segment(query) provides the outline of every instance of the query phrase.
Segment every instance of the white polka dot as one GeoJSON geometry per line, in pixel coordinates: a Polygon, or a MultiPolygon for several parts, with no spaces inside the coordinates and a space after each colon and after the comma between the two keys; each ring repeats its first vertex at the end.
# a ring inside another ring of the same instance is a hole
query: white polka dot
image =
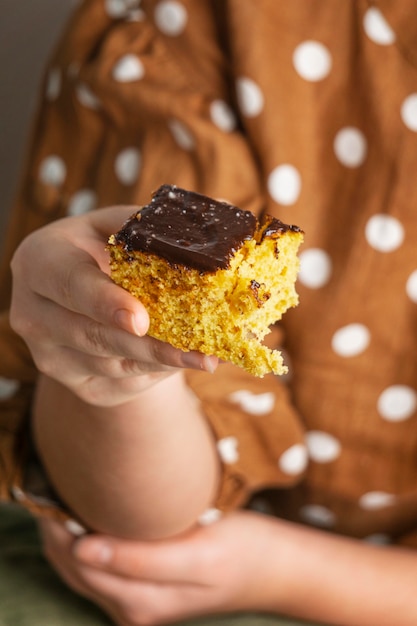
{"type": "Polygon", "coordinates": [[[365,228],[365,235],[369,245],[379,252],[391,252],[397,249],[402,244],[404,237],[404,229],[400,221],[392,216],[381,214],[376,214],[369,219],[365,228]]]}
{"type": "Polygon", "coordinates": [[[372,491],[364,494],[360,497],[359,502],[360,507],[366,510],[378,510],[390,506],[394,503],[396,498],[393,495],[383,491],[372,491]]]}
{"type": "Polygon", "coordinates": [[[332,264],[329,255],[324,250],[317,248],[311,248],[299,254],[300,264],[299,280],[304,286],[314,289],[322,288],[329,280],[332,272],[332,264]]]}
{"type": "Polygon", "coordinates": [[[367,327],[362,324],[356,323],[352,323],[341,328],[334,333],[331,344],[335,353],[343,357],[353,357],[363,352],[368,347],[370,340],[370,333],[367,327]]]}
{"type": "Polygon", "coordinates": [[[131,10],[128,15],[128,18],[127,18],[129,22],[140,22],[144,20],[146,16],[145,15],[144,11],[140,9],[135,9],[137,10],[131,10]]]}
{"type": "Polygon", "coordinates": [[[124,83],[140,80],[144,75],[144,67],[140,59],[135,54],[126,54],[118,60],[113,69],[113,77],[116,81],[124,83]]]}
{"type": "Polygon", "coordinates": [[[384,545],[388,545],[393,542],[392,541],[389,535],[384,533],[374,533],[363,538],[363,541],[370,544],[382,546],[384,545]]]}
{"type": "Polygon", "coordinates": [[[5,400],[9,399],[15,395],[18,390],[20,386],[20,382],[18,380],[3,378],[5,377],[0,377],[0,400],[5,400]]]}
{"type": "Polygon", "coordinates": [[[105,9],[109,17],[117,19],[125,17],[129,10],[138,7],[140,3],[140,0],[105,0],[105,9]]]}
{"type": "Polygon", "coordinates": [[[222,516],[222,511],[216,508],[208,508],[203,514],[199,516],[198,521],[200,525],[205,526],[212,524],[218,521],[222,516]]]}
{"type": "Polygon", "coordinates": [[[260,114],[264,105],[264,96],[259,86],[251,79],[246,77],[241,77],[236,82],[237,98],[241,112],[247,117],[251,118],[260,114]]]}
{"type": "Polygon", "coordinates": [[[339,440],[330,434],[322,431],[310,431],[306,433],[306,443],[309,455],[312,460],[318,463],[326,463],[334,461],[340,455],[341,447],[339,440]]]}
{"type": "Polygon", "coordinates": [[[210,115],[213,123],[221,130],[225,132],[230,132],[234,130],[236,126],[236,119],[234,114],[232,110],[226,102],[222,100],[216,100],[211,103],[210,108],[210,115]]]}
{"type": "Polygon", "coordinates": [[[375,43],[382,45],[389,45],[395,42],[395,34],[380,11],[374,7],[370,7],[365,13],[363,23],[364,29],[368,37],[375,43]]]}
{"type": "Polygon", "coordinates": [[[169,127],[174,138],[176,142],[179,146],[185,150],[192,150],[195,146],[195,141],[193,136],[189,129],[181,122],[177,120],[173,119],[169,121],[169,127]]]}
{"type": "Polygon", "coordinates": [[[68,205],[67,214],[73,216],[82,215],[91,211],[96,208],[97,204],[97,197],[95,192],[89,189],[82,189],[74,194],[71,198],[68,205]]]}
{"type": "Polygon", "coordinates": [[[410,275],[407,281],[406,286],[406,292],[408,296],[413,302],[417,303],[417,269],[410,274],[410,275]]]}
{"type": "Polygon", "coordinates": [[[217,447],[220,457],[223,462],[227,464],[231,464],[235,463],[239,460],[238,443],[237,439],[232,436],[220,439],[217,443],[217,447]]]}
{"type": "Polygon", "coordinates": [[[254,394],[249,391],[244,390],[240,390],[230,394],[229,398],[231,402],[239,404],[246,413],[253,415],[264,415],[270,413],[273,409],[275,405],[275,394],[271,392],[267,392],[262,394],[254,394]]]}
{"type": "Polygon", "coordinates": [[[310,504],[308,505],[304,505],[300,510],[300,517],[303,521],[318,527],[327,528],[333,527],[336,521],[336,517],[334,513],[326,507],[320,505],[310,504]]]}
{"type": "Polygon", "coordinates": [[[12,486],[11,488],[11,492],[15,500],[19,502],[22,502],[26,500],[26,496],[22,489],[16,486],[12,486]]]}
{"type": "Polygon", "coordinates": [[[301,189],[301,177],[299,171],[293,166],[289,164],[283,164],[276,167],[269,175],[267,183],[269,193],[275,202],[286,206],[294,204],[298,199],[301,189]]]}
{"type": "Polygon", "coordinates": [[[105,0],[105,8],[108,15],[112,18],[116,18],[123,17],[126,12],[126,4],[124,0],[105,0]]]}
{"type": "Polygon", "coordinates": [[[39,170],[39,178],[44,184],[58,187],[62,185],[65,180],[67,172],[64,161],[59,157],[55,155],[52,155],[47,157],[41,162],[39,170]]]}
{"type": "Polygon", "coordinates": [[[410,130],[417,132],[417,93],[413,93],[406,98],[402,104],[401,109],[401,116],[404,123],[410,130]]]}
{"type": "Polygon", "coordinates": [[[157,4],[155,11],[155,22],[160,31],[166,35],[171,36],[178,36],[183,32],[187,24],[188,16],[186,9],[181,3],[174,0],[166,0],[157,4]]]}
{"type": "Polygon", "coordinates": [[[60,93],[62,84],[62,76],[60,68],[54,68],[49,71],[47,79],[46,92],[46,97],[49,101],[53,101],[57,99],[60,93]]]}
{"type": "Polygon", "coordinates": [[[81,536],[86,534],[87,530],[80,524],[76,521],[72,519],[67,519],[69,520],[66,520],[64,525],[65,525],[66,530],[75,536],[81,536]]]}
{"type": "Polygon", "coordinates": [[[377,405],[378,411],[383,419],[392,422],[397,422],[405,420],[409,418],[415,413],[417,406],[417,394],[415,390],[406,385],[392,385],[384,390],[379,397],[377,405]]]}
{"type": "Polygon", "coordinates": [[[345,167],[354,168],[359,166],[364,162],[367,151],[367,142],[362,132],[356,128],[352,127],[344,127],[336,135],[334,142],[334,150],[337,158],[345,167]]]}
{"type": "Polygon", "coordinates": [[[82,84],[77,85],[75,89],[77,98],[80,103],[87,108],[94,110],[98,109],[100,105],[100,102],[98,98],[86,84],[80,83],[82,84]]]}
{"type": "Polygon", "coordinates": [[[44,507],[56,507],[57,505],[57,501],[47,497],[38,495],[34,495],[33,493],[29,492],[28,493],[28,498],[32,502],[44,507]]]}
{"type": "Polygon", "coordinates": [[[303,444],[295,444],[286,450],[281,456],[278,462],[278,465],[282,472],[289,475],[296,475],[302,473],[306,469],[308,462],[308,454],[306,446],[303,444]]]}
{"type": "Polygon", "coordinates": [[[314,82],[324,79],[330,72],[332,64],[332,58],[328,48],[319,42],[315,41],[305,41],[296,48],[293,55],[293,63],[296,70],[299,75],[306,80],[314,82]]]}
{"type": "Polygon", "coordinates": [[[134,148],[126,148],[117,155],[115,162],[115,171],[118,178],[124,185],[131,185],[137,181],[141,163],[141,155],[138,149],[134,148]]]}

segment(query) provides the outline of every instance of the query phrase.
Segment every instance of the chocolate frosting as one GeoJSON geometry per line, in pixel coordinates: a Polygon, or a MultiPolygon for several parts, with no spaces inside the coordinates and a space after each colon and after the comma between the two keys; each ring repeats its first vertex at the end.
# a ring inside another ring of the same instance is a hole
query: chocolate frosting
{"type": "MultiPolygon", "coordinates": [[[[153,195],[151,202],[142,208],[125,223],[123,227],[115,236],[117,243],[123,246],[126,252],[139,251],[154,253],[172,263],[185,265],[205,272],[227,267],[231,258],[245,240],[250,239],[255,235],[257,228],[257,220],[251,212],[242,210],[225,202],[216,201],[206,196],[169,185],[163,185],[153,195]]],[[[267,224],[268,236],[292,227],[288,227],[278,220],[272,219],[267,224]]]]}

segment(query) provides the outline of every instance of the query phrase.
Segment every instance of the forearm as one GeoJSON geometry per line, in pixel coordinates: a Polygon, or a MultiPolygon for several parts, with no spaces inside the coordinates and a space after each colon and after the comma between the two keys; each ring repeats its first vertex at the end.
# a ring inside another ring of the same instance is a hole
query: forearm
{"type": "Polygon", "coordinates": [[[414,626],[417,622],[417,595],[415,581],[417,573],[417,554],[401,548],[373,546],[362,542],[329,535],[321,532],[281,522],[275,528],[271,526],[270,549],[268,553],[265,575],[266,586],[262,593],[262,609],[337,626],[406,626],[414,626]]]}
{"type": "Polygon", "coordinates": [[[36,445],[55,488],[66,503],[87,525],[95,530],[122,537],[148,539],[170,536],[189,528],[204,509],[212,505],[218,482],[218,464],[212,435],[196,401],[187,388],[181,374],[174,374],[139,394],[135,399],[117,407],[104,408],[86,404],[62,385],[46,377],[41,377],[34,406],[33,425],[36,445]]]}

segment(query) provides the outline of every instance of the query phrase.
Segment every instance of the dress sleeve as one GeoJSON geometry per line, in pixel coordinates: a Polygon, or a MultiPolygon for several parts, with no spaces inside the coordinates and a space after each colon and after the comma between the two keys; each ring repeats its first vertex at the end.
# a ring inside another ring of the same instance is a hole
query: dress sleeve
{"type": "Polygon", "coordinates": [[[191,388],[198,397],[212,429],[222,468],[222,479],[214,509],[224,512],[246,505],[256,493],[273,488],[285,489],[299,482],[303,477],[307,464],[308,456],[304,441],[304,430],[297,414],[292,406],[287,388],[271,374],[260,380],[231,364],[222,364],[212,376],[199,372],[188,372],[187,379],[191,388]]]}
{"type": "MultiPolygon", "coordinates": [[[[0,299],[2,312],[0,322],[0,494],[3,499],[15,498],[34,513],[70,518],[48,486],[30,440],[30,412],[36,372],[27,348],[9,327],[10,276],[9,263],[14,250],[25,235],[53,220],[110,205],[147,203],[152,192],[166,182],[229,201],[258,215],[266,205],[259,162],[239,116],[224,32],[220,33],[216,6],[223,7],[221,2],[183,0],[175,5],[148,0],[138,3],[106,3],[101,0],[87,0],[78,6],[51,56],[41,88],[40,102],[19,193],[12,214],[1,273],[0,299]]],[[[224,364],[213,377],[189,372],[189,384],[200,399],[213,430],[224,469],[224,480],[215,506],[225,511],[244,504],[255,490],[272,486],[288,486],[301,478],[306,460],[302,424],[292,405],[286,386],[274,377],[257,380],[230,366],[224,364]]]]}

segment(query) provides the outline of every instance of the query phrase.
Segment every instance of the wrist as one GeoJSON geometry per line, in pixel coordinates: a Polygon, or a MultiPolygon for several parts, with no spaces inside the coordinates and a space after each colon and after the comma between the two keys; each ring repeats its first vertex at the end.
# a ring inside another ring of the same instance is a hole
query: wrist
{"type": "Polygon", "coordinates": [[[261,538],[258,542],[258,560],[254,566],[260,574],[257,578],[255,593],[256,603],[251,609],[272,613],[280,613],[299,618],[311,619],[316,606],[323,600],[323,577],[327,578],[328,566],[336,576],[335,561],[334,557],[330,563],[323,563],[323,549],[329,538],[321,530],[312,529],[284,520],[262,516],[257,534],[261,538]]]}
{"type": "Polygon", "coordinates": [[[266,612],[298,615],[292,611],[293,604],[297,605],[302,598],[305,573],[301,571],[303,564],[303,542],[299,536],[297,527],[286,521],[263,516],[262,543],[262,562],[259,566],[259,570],[264,572],[262,578],[258,580],[258,588],[257,597],[259,601],[259,606],[253,608],[266,612]]]}

